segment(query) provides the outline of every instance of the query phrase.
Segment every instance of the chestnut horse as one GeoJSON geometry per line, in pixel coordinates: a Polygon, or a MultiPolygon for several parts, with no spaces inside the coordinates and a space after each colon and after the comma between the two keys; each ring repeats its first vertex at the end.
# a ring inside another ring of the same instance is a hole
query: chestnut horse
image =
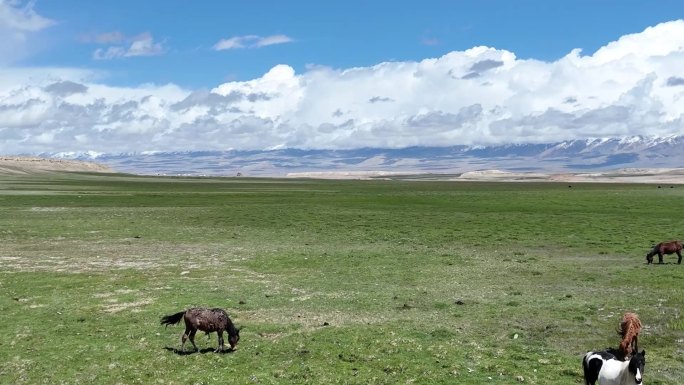
{"type": "Polygon", "coordinates": [[[678,256],[678,264],[681,264],[682,260],[682,256],[681,251],[684,247],[681,241],[677,240],[666,242],[662,242],[654,246],[650,252],[646,256],[648,264],[653,263],[653,256],[657,254],[659,257],[659,264],[663,264],[663,255],[676,253],[678,256]]]}
{"type": "Polygon", "coordinates": [[[212,332],[217,332],[218,336],[218,348],[215,352],[221,352],[224,348],[223,332],[227,331],[231,350],[234,350],[239,340],[239,329],[234,326],[227,313],[222,309],[216,308],[212,309],[198,308],[193,308],[162,317],[161,324],[166,325],[177,324],[184,318],[186,328],[181,340],[181,352],[184,352],[184,345],[188,337],[196,351],[199,351],[193,340],[198,329],[208,334],[212,332]]]}
{"type": "Polygon", "coordinates": [[[618,333],[621,337],[619,348],[624,358],[629,359],[634,352],[638,351],[638,336],[641,330],[642,324],[637,314],[629,312],[624,314],[618,330],[618,333]]]}

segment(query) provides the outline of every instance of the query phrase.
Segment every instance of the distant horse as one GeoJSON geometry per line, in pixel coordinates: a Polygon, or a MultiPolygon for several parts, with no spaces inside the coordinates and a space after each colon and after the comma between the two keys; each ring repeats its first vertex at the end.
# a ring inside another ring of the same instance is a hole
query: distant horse
{"type": "Polygon", "coordinates": [[[625,313],[619,327],[618,334],[622,337],[619,348],[625,358],[629,358],[633,352],[638,351],[638,334],[640,333],[642,325],[636,313],[627,312],[629,313],[625,313]]]}
{"type": "Polygon", "coordinates": [[[184,352],[184,345],[188,337],[196,351],[199,351],[194,341],[195,333],[199,330],[209,333],[214,332],[218,332],[218,347],[216,352],[220,352],[224,350],[224,346],[223,331],[228,333],[231,350],[234,350],[240,338],[239,333],[239,329],[235,327],[225,311],[218,308],[211,309],[199,308],[193,308],[162,317],[161,322],[162,325],[178,324],[184,318],[186,328],[181,340],[181,351],[184,352]]]}
{"type": "Polygon", "coordinates": [[[637,385],[642,384],[645,364],[645,351],[637,352],[627,361],[622,360],[618,358],[610,351],[602,351],[600,352],[588,352],[584,357],[582,362],[584,375],[584,381],[585,385],[594,385],[598,382],[601,385],[637,385]]]}
{"type": "Polygon", "coordinates": [[[681,241],[677,240],[666,242],[662,242],[654,246],[650,252],[646,256],[648,264],[653,263],[653,256],[657,254],[659,257],[659,263],[662,264],[663,262],[663,254],[671,254],[676,253],[678,256],[678,264],[681,264],[682,260],[682,256],[681,251],[684,247],[681,241]]]}

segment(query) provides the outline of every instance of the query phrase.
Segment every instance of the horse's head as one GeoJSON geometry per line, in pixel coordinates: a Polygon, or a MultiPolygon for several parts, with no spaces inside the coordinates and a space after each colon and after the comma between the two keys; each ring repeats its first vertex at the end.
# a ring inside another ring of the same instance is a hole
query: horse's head
{"type": "Polygon", "coordinates": [[[653,262],[653,258],[655,254],[656,253],[650,252],[646,254],[646,257],[647,263],[650,264],[653,262]]]}
{"type": "Polygon", "coordinates": [[[234,328],[234,333],[229,330],[229,336],[228,341],[232,350],[234,350],[240,338],[239,334],[240,328],[234,328]]]}
{"type": "Polygon", "coordinates": [[[630,374],[634,376],[634,382],[637,384],[641,384],[643,379],[643,375],[645,364],[645,349],[640,352],[635,352],[631,358],[628,365],[628,369],[630,374]]]}

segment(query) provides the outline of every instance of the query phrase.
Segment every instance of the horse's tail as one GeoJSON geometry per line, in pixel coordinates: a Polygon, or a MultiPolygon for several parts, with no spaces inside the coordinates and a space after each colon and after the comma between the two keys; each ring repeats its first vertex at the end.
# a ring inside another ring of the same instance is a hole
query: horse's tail
{"type": "Polygon", "coordinates": [[[179,323],[180,321],[183,317],[186,312],[185,310],[180,312],[162,317],[160,323],[163,325],[171,325],[179,323]]]}
{"type": "Polygon", "coordinates": [[[591,360],[590,358],[593,352],[588,352],[584,357],[582,361],[584,380],[584,385],[594,385],[598,379],[599,372],[603,363],[602,360],[591,360]]]}

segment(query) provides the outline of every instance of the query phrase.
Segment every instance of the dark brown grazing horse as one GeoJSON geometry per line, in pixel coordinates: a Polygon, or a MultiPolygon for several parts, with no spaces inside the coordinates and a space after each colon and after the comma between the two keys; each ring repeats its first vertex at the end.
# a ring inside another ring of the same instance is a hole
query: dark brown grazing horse
{"type": "Polygon", "coordinates": [[[653,247],[653,248],[646,256],[648,264],[653,263],[653,256],[657,254],[659,257],[659,263],[662,264],[663,262],[663,255],[676,253],[678,256],[678,264],[681,264],[682,260],[682,256],[681,251],[684,247],[681,241],[677,240],[673,240],[675,241],[662,242],[653,247]]]}
{"type": "Polygon", "coordinates": [[[216,351],[220,352],[224,350],[223,332],[227,330],[231,350],[234,350],[239,340],[239,329],[234,326],[228,315],[223,309],[215,308],[211,309],[199,308],[193,308],[179,312],[175,314],[162,317],[161,324],[166,325],[177,324],[184,318],[186,328],[181,340],[181,351],[184,352],[184,345],[188,337],[196,351],[199,351],[194,341],[195,333],[199,330],[209,333],[214,332],[218,332],[218,347],[216,351]]]}

